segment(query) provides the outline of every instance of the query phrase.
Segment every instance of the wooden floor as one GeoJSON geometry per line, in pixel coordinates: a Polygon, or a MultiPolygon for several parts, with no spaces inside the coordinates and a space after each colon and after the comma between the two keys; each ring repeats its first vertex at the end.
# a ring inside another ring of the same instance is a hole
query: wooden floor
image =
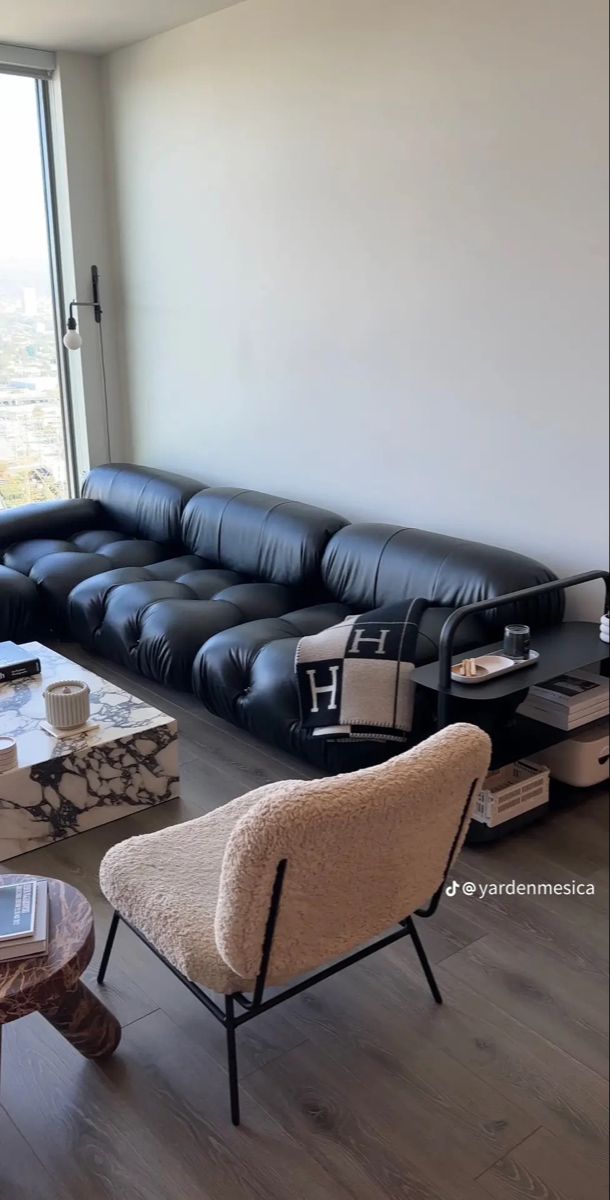
{"type": "MultiPolygon", "coordinates": [[[[292,1001],[241,1031],[243,1127],[234,1131],[228,1120],[222,1029],[143,946],[123,928],[104,995],[125,1028],[120,1053],[103,1067],[87,1063],[36,1015],[7,1027],[0,1098],[0,1197],[4,1200],[485,1200],[605,1200],[607,1127],[607,792],[596,792],[549,822],[490,849],[464,852],[456,877],[477,882],[594,881],[596,897],[447,899],[422,932],[447,1002],[442,1010],[433,1005],[409,942],[400,944],[292,1001]]],[[[199,815],[268,780],[307,775],[304,766],[249,739],[205,714],[191,697],[170,695],[69,648],[67,652],[178,716],[181,730],[183,799],[11,861],[5,868],[55,876],[79,886],[94,906],[100,947],[110,918],[96,881],[100,858],[115,841],[199,815]]]]}

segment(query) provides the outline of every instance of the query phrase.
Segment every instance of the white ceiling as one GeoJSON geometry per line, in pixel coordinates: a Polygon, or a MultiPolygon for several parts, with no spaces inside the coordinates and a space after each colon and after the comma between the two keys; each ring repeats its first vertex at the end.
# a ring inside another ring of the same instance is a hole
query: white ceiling
{"type": "Polygon", "coordinates": [[[243,0],[0,0],[0,42],[51,50],[59,49],[103,53],[186,23],[241,2],[243,0]]]}

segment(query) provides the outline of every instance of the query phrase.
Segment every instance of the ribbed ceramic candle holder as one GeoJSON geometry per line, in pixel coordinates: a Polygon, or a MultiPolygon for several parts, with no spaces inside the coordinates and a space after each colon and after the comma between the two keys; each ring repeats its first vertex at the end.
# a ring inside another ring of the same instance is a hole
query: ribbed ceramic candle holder
{"type": "Polygon", "coordinates": [[[0,739],[0,774],[17,768],[18,762],[17,744],[14,738],[2,736],[0,739]]]}
{"type": "Polygon", "coordinates": [[[68,680],[51,684],[44,692],[47,719],[50,725],[58,730],[70,730],[83,725],[88,721],[90,714],[90,690],[87,684],[81,681],[68,680]]]}

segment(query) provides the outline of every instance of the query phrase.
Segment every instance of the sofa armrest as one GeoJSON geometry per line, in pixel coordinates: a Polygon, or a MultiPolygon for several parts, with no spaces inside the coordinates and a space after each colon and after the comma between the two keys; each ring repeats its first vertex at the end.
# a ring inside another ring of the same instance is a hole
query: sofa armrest
{"type": "MultiPolygon", "coordinates": [[[[197,697],[215,714],[258,733],[256,718],[260,700],[266,709],[268,703],[272,712],[277,707],[283,718],[294,709],[294,719],[298,719],[298,696],[294,666],[294,657],[297,643],[302,636],[318,633],[343,620],[347,613],[345,607],[335,604],[327,604],[303,609],[283,616],[256,620],[217,634],[208,640],[198,653],[193,665],[192,688],[197,697]],[[280,666],[267,671],[265,664],[279,644],[283,660],[280,666]],[[276,702],[277,689],[282,693],[282,700],[276,702]]],[[[270,740],[267,730],[259,735],[270,740]]]]}
{"type": "Polygon", "coordinates": [[[97,500],[81,499],[74,499],[36,503],[0,512],[0,557],[14,544],[42,538],[65,538],[82,530],[101,527],[106,518],[103,509],[97,500]]]}

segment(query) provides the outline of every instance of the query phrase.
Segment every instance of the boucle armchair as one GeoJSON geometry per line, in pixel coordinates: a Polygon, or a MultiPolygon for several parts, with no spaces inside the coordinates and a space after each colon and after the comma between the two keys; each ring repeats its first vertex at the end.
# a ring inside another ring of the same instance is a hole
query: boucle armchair
{"type": "Polygon", "coordinates": [[[262,787],[199,819],[121,843],[108,853],[101,864],[100,886],[115,911],[98,976],[103,984],[119,920],[123,920],[178,976],[226,1028],[232,1120],[239,1125],[236,1031],[241,1025],[315,983],[403,937],[410,935],[436,1002],[443,1002],[412,917],[432,915],[439,903],[449,871],[461,849],[471,813],[490,763],[491,741],[478,727],[455,724],[408,752],[385,763],[353,774],[320,780],[276,783],[262,787]],[[223,995],[223,1007],[207,992],[223,995]],[[267,986],[283,990],[268,997],[267,986]]]}

